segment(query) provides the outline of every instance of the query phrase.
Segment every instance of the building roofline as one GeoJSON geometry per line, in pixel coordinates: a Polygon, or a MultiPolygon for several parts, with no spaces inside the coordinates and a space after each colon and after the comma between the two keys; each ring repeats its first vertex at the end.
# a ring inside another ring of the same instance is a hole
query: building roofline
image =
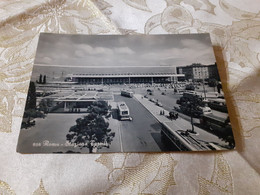
{"type": "Polygon", "coordinates": [[[128,73],[124,74],[71,74],[67,75],[68,77],[81,78],[109,78],[114,77],[118,78],[131,77],[173,77],[171,76],[180,77],[186,76],[184,74],[168,73],[158,73],[136,74],[131,73],[127,74],[128,73]]]}
{"type": "Polygon", "coordinates": [[[192,63],[194,64],[181,66],[175,67],[177,68],[175,69],[182,68],[189,67],[187,68],[192,67],[205,67],[216,66],[216,63],[212,64],[208,64],[208,65],[197,63],[192,63]]]}

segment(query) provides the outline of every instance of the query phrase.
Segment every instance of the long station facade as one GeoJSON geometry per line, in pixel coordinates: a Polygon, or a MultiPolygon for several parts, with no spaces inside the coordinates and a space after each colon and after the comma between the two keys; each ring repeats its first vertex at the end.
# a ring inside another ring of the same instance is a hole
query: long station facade
{"type": "Polygon", "coordinates": [[[155,83],[173,83],[178,81],[182,81],[185,79],[185,75],[183,74],[167,73],[124,73],[118,74],[114,73],[116,74],[71,74],[67,77],[71,80],[69,81],[75,82],[79,84],[131,84],[144,83],[148,83],[152,84],[155,83]]]}

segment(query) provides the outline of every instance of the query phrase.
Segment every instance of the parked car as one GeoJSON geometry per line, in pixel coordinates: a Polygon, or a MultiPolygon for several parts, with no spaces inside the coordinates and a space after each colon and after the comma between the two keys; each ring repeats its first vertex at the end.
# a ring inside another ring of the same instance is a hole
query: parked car
{"type": "Polygon", "coordinates": [[[174,120],[178,119],[178,112],[174,111],[170,111],[169,114],[170,119],[174,119],[174,120]]]}
{"type": "Polygon", "coordinates": [[[156,105],[160,107],[162,107],[163,106],[161,102],[156,102],[156,105]]]}
{"type": "Polygon", "coordinates": [[[155,103],[157,101],[153,98],[150,98],[152,99],[150,99],[148,100],[155,103]]]}
{"type": "Polygon", "coordinates": [[[186,90],[190,90],[194,91],[195,89],[194,85],[190,84],[188,86],[187,84],[185,88],[186,90]]]}

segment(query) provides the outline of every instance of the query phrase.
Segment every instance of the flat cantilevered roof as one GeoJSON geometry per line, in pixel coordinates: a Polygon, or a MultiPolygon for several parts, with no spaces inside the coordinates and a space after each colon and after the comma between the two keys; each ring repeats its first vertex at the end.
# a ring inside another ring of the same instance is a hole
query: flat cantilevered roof
{"type": "Polygon", "coordinates": [[[60,94],[57,94],[53,101],[58,102],[79,102],[96,101],[106,101],[113,100],[114,98],[112,92],[102,92],[89,91],[85,92],[75,92],[70,94],[64,95],[61,92],[60,96],[61,94],[60,98],[58,95],[60,94]]]}
{"type": "Polygon", "coordinates": [[[85,73],[87,74],[69,74],[68,77],[79,78],[113,78],[111,77],[117,78],[134,77],[182,77],[186,76],[184,74],[166,73],[134,73],[110,74],[89,74],[85,73]]]}
{"type": "Polygon", "coordinates": [[[81,68],[79,72],[77,69],[73,70],[70,73],[69,71],[67,77],[80,78],[109,78],[113,77],[117,78],[132,77],[184,77],[184,74],[176,74],[176,68],[173,66],[122,66],[92,67],[88,67],[86,66],[85,68],[81,68]]]}

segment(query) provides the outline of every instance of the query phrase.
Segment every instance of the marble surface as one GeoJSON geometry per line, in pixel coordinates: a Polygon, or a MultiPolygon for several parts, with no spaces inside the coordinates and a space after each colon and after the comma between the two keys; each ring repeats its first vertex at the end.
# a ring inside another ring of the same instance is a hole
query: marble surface
{"type": "Polygon", "coordinates": [[[34,1],[24,0],[0,1],[0,173],[0,194],[242,194],[260,194],[260,157],[259,153],[260,145],[260,5],[258,0],[239,1],[233,0],[99,0],[38,0],[34,1]],[[236,140],[236,150],[227,152],[187,153],[161,153],[149,154],[125,153],[80,155],[76,154],[61,155],[55,154],[42,154],[24,155],[16,153],[16,146],[30,77],[39,34],[41,32],[47,32],[77,34],[133,34],[190,33],[209,32],[211,37],[230,113],[230,117],[236,140]]]}

